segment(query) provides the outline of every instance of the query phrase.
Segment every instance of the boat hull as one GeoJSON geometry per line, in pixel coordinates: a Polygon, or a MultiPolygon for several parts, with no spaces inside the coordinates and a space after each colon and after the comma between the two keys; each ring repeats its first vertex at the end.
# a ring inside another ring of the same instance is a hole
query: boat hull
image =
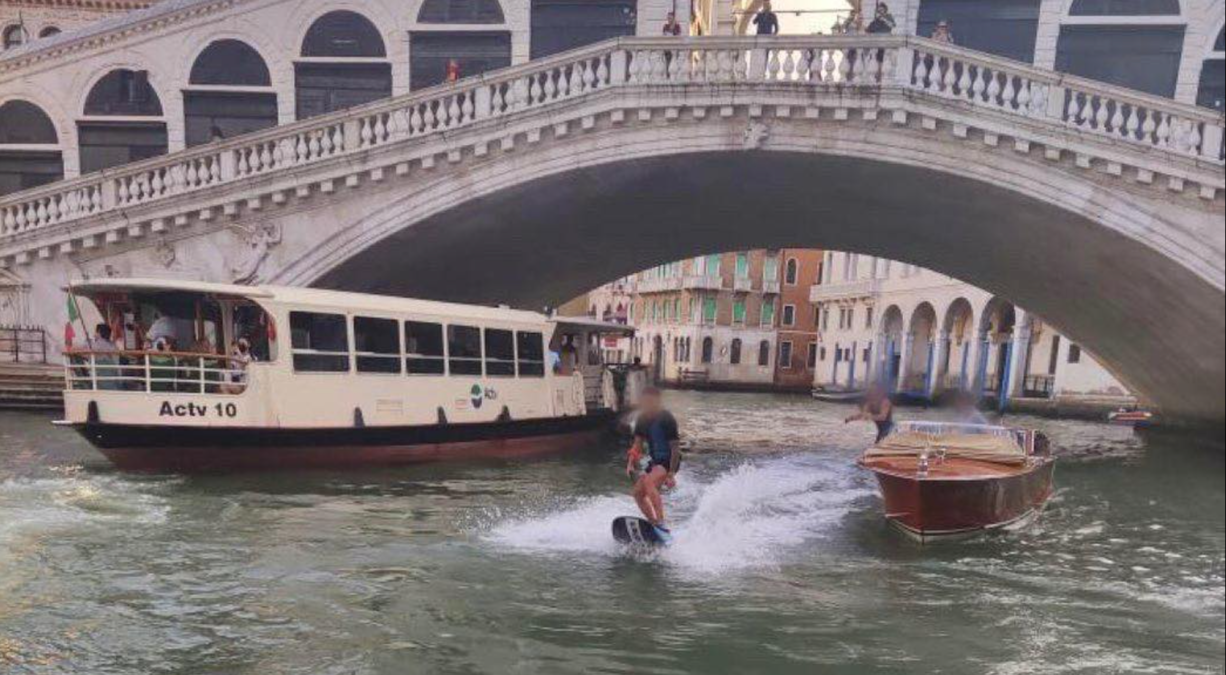
{"type": "Polygon", "coordinates": [[[265,469],[380,466],[440,461],[522,457],[576,450],[592,444],[613,422],[613,413],[600,412],[576,417],[466,424],[443,424],[426,426],[301,429],[229,427],[190,427],[88,423],[74,425],[77,431],[120,469],[135,471],[204,472],[265,469]]]}
{"type": "Polygon", "coordinates": [[[985,531],[1022,527],[1035,519],[1052,494],[1054,461],[1043,458],[1025,471],[1010,475],[985,477],[921,478],[869,467],[876,474],[882,495],[887,519],[905,534],[921,542],[967,538],[985,531]]]}

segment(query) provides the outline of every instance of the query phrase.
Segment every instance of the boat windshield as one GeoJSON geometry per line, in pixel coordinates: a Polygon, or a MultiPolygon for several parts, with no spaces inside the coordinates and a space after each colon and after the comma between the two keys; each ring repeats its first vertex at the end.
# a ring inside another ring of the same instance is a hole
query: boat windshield
{"type": "Polygon", "coordinates": [[[957,457],[1010,464],[1026,462],[1026,451],[1018,436],[1020,431],[1000,426],[919,422],[905,422],[899,424],[895,431],[864,453],[866,458],[877,458],[939,454],[948,457],[957,457]]]}

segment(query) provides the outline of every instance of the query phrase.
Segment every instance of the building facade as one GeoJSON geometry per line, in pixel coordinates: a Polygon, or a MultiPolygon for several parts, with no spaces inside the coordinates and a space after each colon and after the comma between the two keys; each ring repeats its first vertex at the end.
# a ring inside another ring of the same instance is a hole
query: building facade
{"type": "Polygon", "coordinates": [[[61,33],[78,29],[110,16],[148,7],[157,0],[0,0],[0,52],[19,47],[37,40],[53,37],[61,33]]]}
{"type": "Polygon", "coordinates": [[[1004,403],[1034,399],[1068,403],[1097,400],[1110,404],[1131,404],[1132,394],[1088,353],[1039,318],[1005,300],[966,283],[914,265],[846,252],[825,252],[820,280],[810,288],[810,298],[816,313],[818,340],[814,387],[834,391],[857,390],[876,380],[894,391],[914,398],[931,399],[948,390],[969,390],[1004,403]]]}
{"type": "Polygon", "coordinates": [[[818,347],[819,349],[815,307],[809,300],[810,288],[819,280],[825,257],[824,252],[814,249],[783,249],[779,255],[782,267],[777,328],[778,357],[775,361],[774,382],[778,389],[808,391],[815,381],[818,347]]]}
{"type": "Polygon", "coordinates": [[[655,267],[633,276],[634,296],[627,319],[639,329],[630,353],[651,369],[657,381],[682,386],[744,388],[770,388],[774,387],[780,286],[781,251],[756,250],[700,256],[655,267]]]}

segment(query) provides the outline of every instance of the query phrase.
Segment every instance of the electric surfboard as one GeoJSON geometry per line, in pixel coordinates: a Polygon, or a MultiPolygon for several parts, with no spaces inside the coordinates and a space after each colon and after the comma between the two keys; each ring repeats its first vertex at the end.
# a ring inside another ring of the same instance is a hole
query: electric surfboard
{"type": "Polygon", "coordinates": [[[642,546],[660,546],[667,545],[671,539],[671,535],[665,530],[656,527],[645,519],[632,516],[622,516],[612,520],[612,532],[614,539],[623,544],[642,546]]]}

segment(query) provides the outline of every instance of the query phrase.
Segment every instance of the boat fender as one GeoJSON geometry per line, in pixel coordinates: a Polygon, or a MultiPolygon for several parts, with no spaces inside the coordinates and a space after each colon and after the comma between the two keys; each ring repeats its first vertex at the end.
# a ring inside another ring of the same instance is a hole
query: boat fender
{"type": "Polygon", "coordinates": [[[353,423],[355,428],[363,428],[366,426],[365,424],[363,415],[361,409],[355,406],[353,417],[354,421],[353,423]]]}
{"type": "Polygon", "coordinates": [[[448,424],[448,420],[445,411],[442,406],[438,406],[437,411],[438,425],[444,425],[448,424]]]}
{"type": "Polygon", "coordinates": [[[512,418],[508,408],[505,404],[497,418],[497,421],[504,423],[512,421],[512,418]]]}
{"type": "Polygon", "coordinates": [[[96,401],[91,400],[88,405],[87,412],[87,423],[94,424],[100,423],[100,416],[98,407],[96,401]]]}

